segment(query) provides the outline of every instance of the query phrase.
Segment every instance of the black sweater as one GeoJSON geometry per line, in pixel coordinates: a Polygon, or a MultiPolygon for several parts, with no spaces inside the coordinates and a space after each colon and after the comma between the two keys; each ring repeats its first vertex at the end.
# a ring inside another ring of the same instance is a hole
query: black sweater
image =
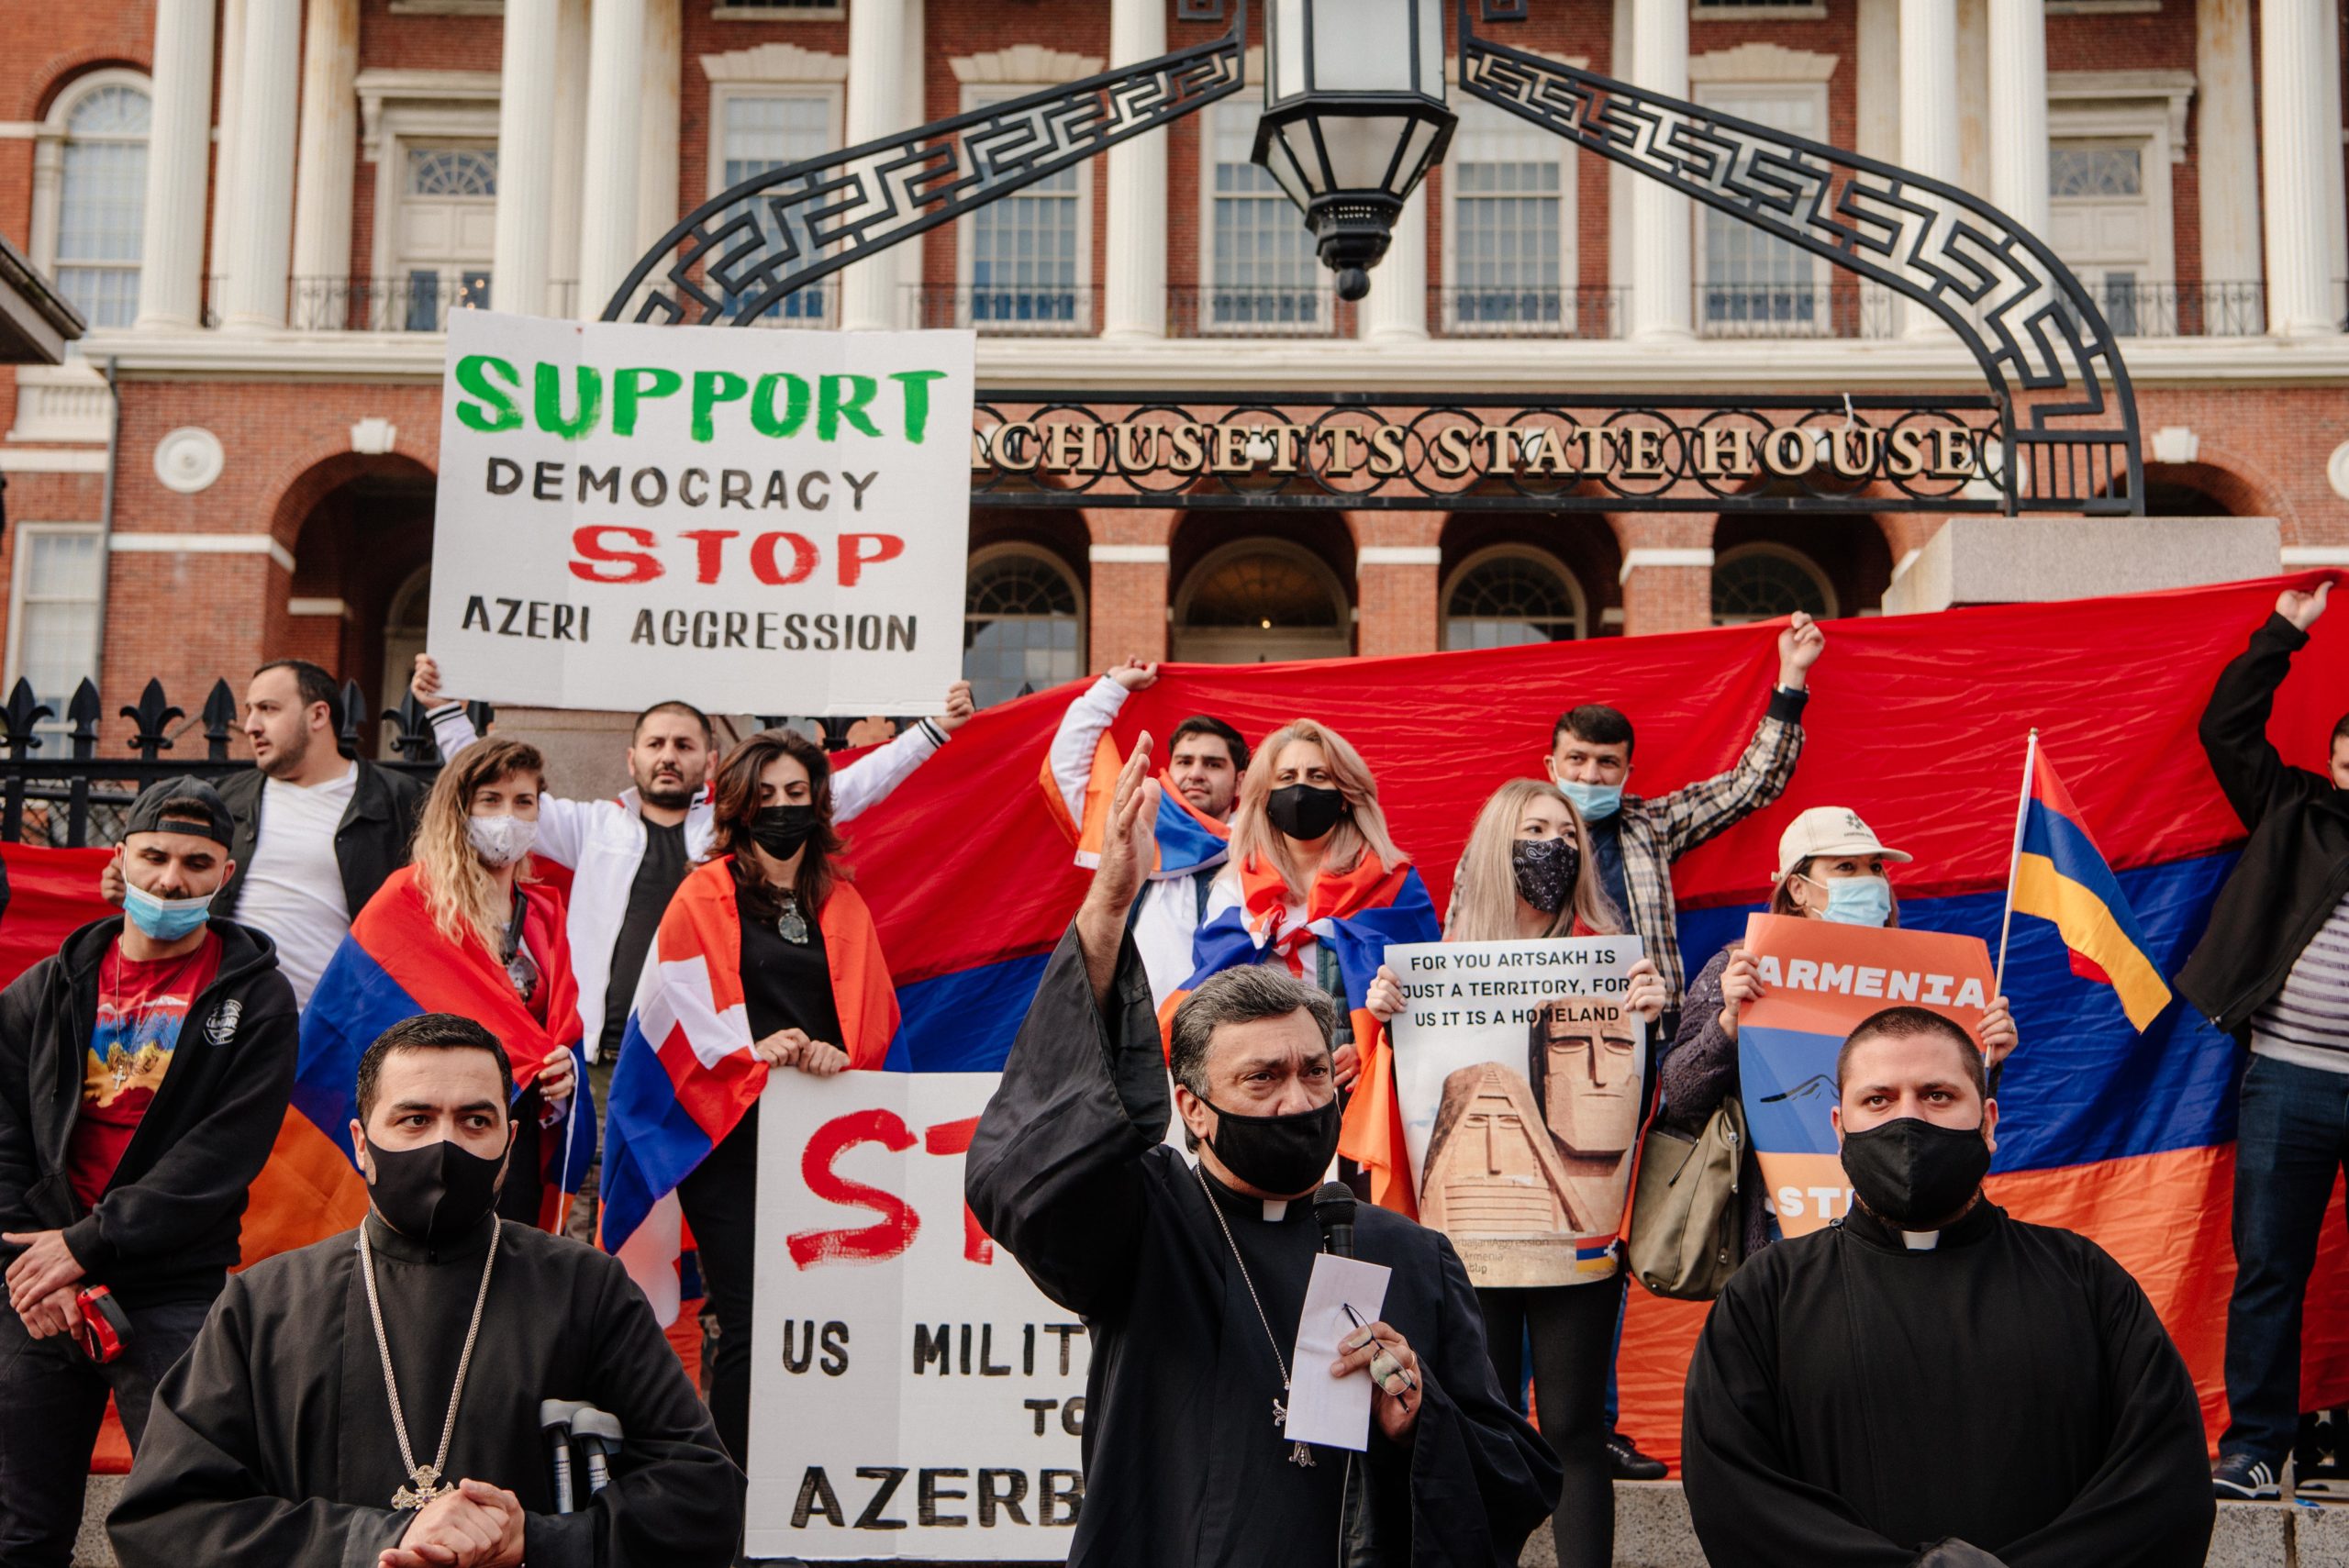
{"type": "MultiPolygon", "coordinates": [[[[58,954],[37,962],[0,995],[0,1231],[59,1230],[91,1284],[104,1283],[129,1306],[213,1297],[239,1255],[240,1224],[249,1189],[272,1152],[290,1099],[298,1050],[297,1008],[267,936],[217,917],[209,925],[223,945],[217,975],[189,1009],[171,1064],[98,1204],[85,1210],[72,1193],[65,1172],[67,1149],[83,1104],[84,1060],[95,1026],[99,966],[125,925],[117,915],[77,929],[58,954]]],[[[0,1246],[0,1265],[22,1250],[0,1246]]]]}
{"type": "Polygon", "coordinates": [[[2349,889],[2349,795],[2325,776],[2286,765],[2266,734],[2277,690],[2309,636],[2273,614],[2253,633],[2248,648],[2221,672],[2199,726],[2199,737],[2226,799],[2251,831],[2238,864],[2214,903],[2206,933],[2176,980],[2177,991],[2223,1031],[2243,1036],[2253,1014],[2277,994],[2296,960],[2349,889]]]}

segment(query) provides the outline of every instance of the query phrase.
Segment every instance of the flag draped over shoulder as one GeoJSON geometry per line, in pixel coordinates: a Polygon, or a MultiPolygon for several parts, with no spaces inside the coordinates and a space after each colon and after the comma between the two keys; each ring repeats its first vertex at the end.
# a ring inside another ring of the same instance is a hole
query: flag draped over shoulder
{"type": "MultiPolygon", "coordinates": [[[[641,972],[609,1091],[600,1221],[602,1245],[620,1258],[666,1325],[678,1314],[684,1230],[675,1188],[736,1126],[765,1087],[772,1069],[757,1056],[740,977],[741,931],[730,857],[707,862],[688,875],[671,900],[641,972]]],[[[859,1070],[882,1067],[900,1017],[872,915],[853,885],[838,880],[818,914],[843,1038],[837,1043],[859,1070]]]]}
{"type": "MultiPolygon", "coordinates": [[[[1230,826],[1198,811],[1185,799],[1165,770],[1159,771],[1163,802],[1154,822],[1154,862],[1143,871],[1152,879],[1176,878],[1220,862],[1228,853],[1230,826]]],[[[1081,817],[1073,816],[1047,751],[1039,780],[1052,819],[1075,847],[1077,865],[1097,867],[1117,778],[1124,764],[1124,756],[1108,734],[1098,740],[1083,795],[1081,817]]]]}
{"type": "Polygon", "coordinates": [[[2154,960],[2131,905],[2043,750],[2034,746],[2020,828],[2013,880],[2013,911],[2053,921],[2063,938],[2075,974],[2113,987],[2131,1023],[2141,1031],[2151,1025],[2171,1000],[2171,992],[2154,960]]]}
{"type": "Polygon", "coordinates": [[[302,1016],[299,1061],[293,1101],[268,1170],[255,1187],[247,1227],[246,1260],[309,1242],[353,1226],[365,1210],[365,1195],[348,1128],[357,1115],[355,1083],[360,1060],[369,1045],[389,1026],[425,1012],[448,1012],[479,1022],[501,1041],[512,1065],[518,1095],[529,1088],[558,1045],[573,1052],[575,1084],[560,1125],[545,1130],[541,1227],[555,1228],[565,1194],[575,1193],[596,1151],[596,1123],[586,1079],[562,899],[545,884],[523,882],[524,943],[537,961],[547,994],[546,1023],[540,1023],[516,994],[503,964],[473,933],[452,945],[435,927],[412,866],[396,871],[361,911],[325,970],[302,1016]]]}
{"type": "Polygon", "coordinates": [[[1408,1214],[1416,1212],[1389,1050],[1383,1027],[1364,1005],[1388,944],[1440,940],[1441,929],[1427,887],[1408,860],[1390,867],[1368,851],[1350,872],[1316,876],[1300,914],[1291,909],[1286,885],[1277,869],[1252,859],[1237,868],[1238,895],[1220,884],[1195,939],[1196,973],[1161,1007],[1162,1029],[1170,1028],[1174,1010],[1188,992],[1217,973],[1246,963],[1281,962],[1303,978],[1297,949],[1309,940],[1325,944],[1337,962],[1361,1064],[1341,1133],[1341,1151],[1371,1171],[1373,1201],[1408,1214]]]}

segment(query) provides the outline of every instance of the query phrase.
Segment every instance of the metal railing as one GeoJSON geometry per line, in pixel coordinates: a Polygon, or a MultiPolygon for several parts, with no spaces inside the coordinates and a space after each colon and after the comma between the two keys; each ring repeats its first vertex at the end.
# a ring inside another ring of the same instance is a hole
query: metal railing
{"type": "Polygon", "coordinates": [[[1167,290],[1167,335],[1174,338],[1323,339],[1352,336],[1356,306],[1338,300],[1330,289],[1318,286],[1289,288],[1228,287],[1214,285],[1174,285],[1167,290]]]}
{"type": "Polygon", "coordinates": [[[1629,288],[1607,286],[1544,286],[1458,285],[1430,288],[1428,292],[1428,327],[1434,335],[1448,338],[1522,339],[1613,339],[1622,337],[1629,288]]]}
{"type": "Polygon", "coordinates": [[[1820,284],[1731,284],[1698,283],[1694,291],[1692,325],[1700,337],[1720,339],[1888,338],[1898,330],[1897,296],[1887,288],[1860,282],[1820,284]]]}
{"type": "MultiPolygon", "coordinates": [[[[64,849],[117,842],[126,815],[141,789],[160,780],[187,774],[216,780],[250,771],[256,763],[230,756],[239,705],[226,680],[216,680],[194,720],[170,700],[159,680],[150,679],[136,703],[117,710],[132,726],[128,756],[100,757],[97,747],[105,706],[93,682],[83,679],[59,715],[20,678],[0,712],[0,840],[64,849]],[[179,747],[193,732],[204,744],[201,757],[179,747]]],[[[438,772],[441,761],[425,710],[411,695],[380,715],[393,759],[384,765],[428,778],[438,772]]],[[[356,682],[345,682],[340,746],[349,755],[362,752],[361,718],[368,705],[356,682]]],[[[487,732],[495,710],[479,702],[468,706],[477,731],[487,732]]]]}
{"type": "Polygon", "coordinates": [[[2144,338],[2259,336],[2266,330],[2265,286],[2261,283],[2124,283],[2110,281],[2088,285],[2113,332],[2118,336],[2144,338]]]}
{"type": "Polygon", "coordinates": [[[926,328],[967,328],[985,335],[1017,337],[1089,337],[1100,332],[1100,291],[1091,287],[1022,284],[997,286],[955,286],[915,285],[907,290],[906,317],[910,326],[926,328]]]}

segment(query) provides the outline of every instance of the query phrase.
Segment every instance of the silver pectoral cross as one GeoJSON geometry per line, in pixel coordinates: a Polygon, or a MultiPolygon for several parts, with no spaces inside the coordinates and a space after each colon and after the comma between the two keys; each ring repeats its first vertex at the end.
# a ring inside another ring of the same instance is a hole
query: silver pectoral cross
{"type": "MultiPolygon", "coordinates": [[[[1301,1441],[1291,1444],[1289,1462],[1302,1468],[1317,1467],[1317,1462],[1308,1445],[1301,1441]]],[[[1283,1400],[1276,1398],[1272,1402],[1275,1428],[1285,1429],[1287,1418],[1286,1407],[1283,1400]]]]}
{"type": "Polygon", "coordinates": [[[410,1473],[411,1485],[403,1485],[393,1495],[392,1507],[396,1510],[420,1510],[435,1498],[455,1492],[456,1487],[440,1484],[440,1473],[434,1466],[418,1466],[410,1473]]]}

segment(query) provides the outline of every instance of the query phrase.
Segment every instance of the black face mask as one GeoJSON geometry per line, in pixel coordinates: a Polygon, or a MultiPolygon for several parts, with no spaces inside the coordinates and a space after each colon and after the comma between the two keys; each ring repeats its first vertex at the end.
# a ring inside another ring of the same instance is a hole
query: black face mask
{"type": "Polygon", "coordinates": [[[1938,1227],[1958,1215],[1975,1195],[1989,1168],[1992,1157],[1981,1127],[1954,1128],[1905,1117],[1864,1131],[1845,1134],[1841,1159],[1860,1202],[1883,1220],[1907,1230],[1938,1227]]]}
{"type": "Polygon", "coordinates": [[[384,1221],[405,1236],[428,1245],[444,1243],[466,1233],[488,1215],[502,1186],[506,1158],[483,1158],[449,1139],[401,1151],[387,1150],[366,1139],[373,1173],[369,1197],[384,1221]]]}
{"type": "Polygon", "coordinates": [[[1336,789],[1300,784],[1276,788],[1266,796],[1265,812],[1273,826],[1290,838],[1306,842],[1315,841],[1330,834],[1351,812],[1343,795],[1336,789]]]}
{"type": "Polygon", "coordinates": [[[1554,916],[1565,906],[1574,887],[1579,869],[1579,853],[1574,840],[1562,837],[1545,840],[1518,840],[1512,842],[1511,857],[1517,890],[1524,901],[1545,915],[1554,916]]]}
{"type": "Polygon", "coordinates": [[[1328,1104],[1308,1111],[1272,1116],[1242,1116],[1225,1111],[1202,1099],[1218,1116],[1217,1132],[1207,1142],[1234,1176],[1265,1192],[1277,1195],[1306,1194],[1320,1183],[1336,1151],[1342,1113],[1334,1095],[1328,1104]]]}
{"type": "Polygon", "coordinates": [[[762,807],[752,817],[750,827],[751,837],[759,849],[779,860],[786,860],[799,851],[820,825],[816,808],[808,805],[785,805],[762,807]]]}

